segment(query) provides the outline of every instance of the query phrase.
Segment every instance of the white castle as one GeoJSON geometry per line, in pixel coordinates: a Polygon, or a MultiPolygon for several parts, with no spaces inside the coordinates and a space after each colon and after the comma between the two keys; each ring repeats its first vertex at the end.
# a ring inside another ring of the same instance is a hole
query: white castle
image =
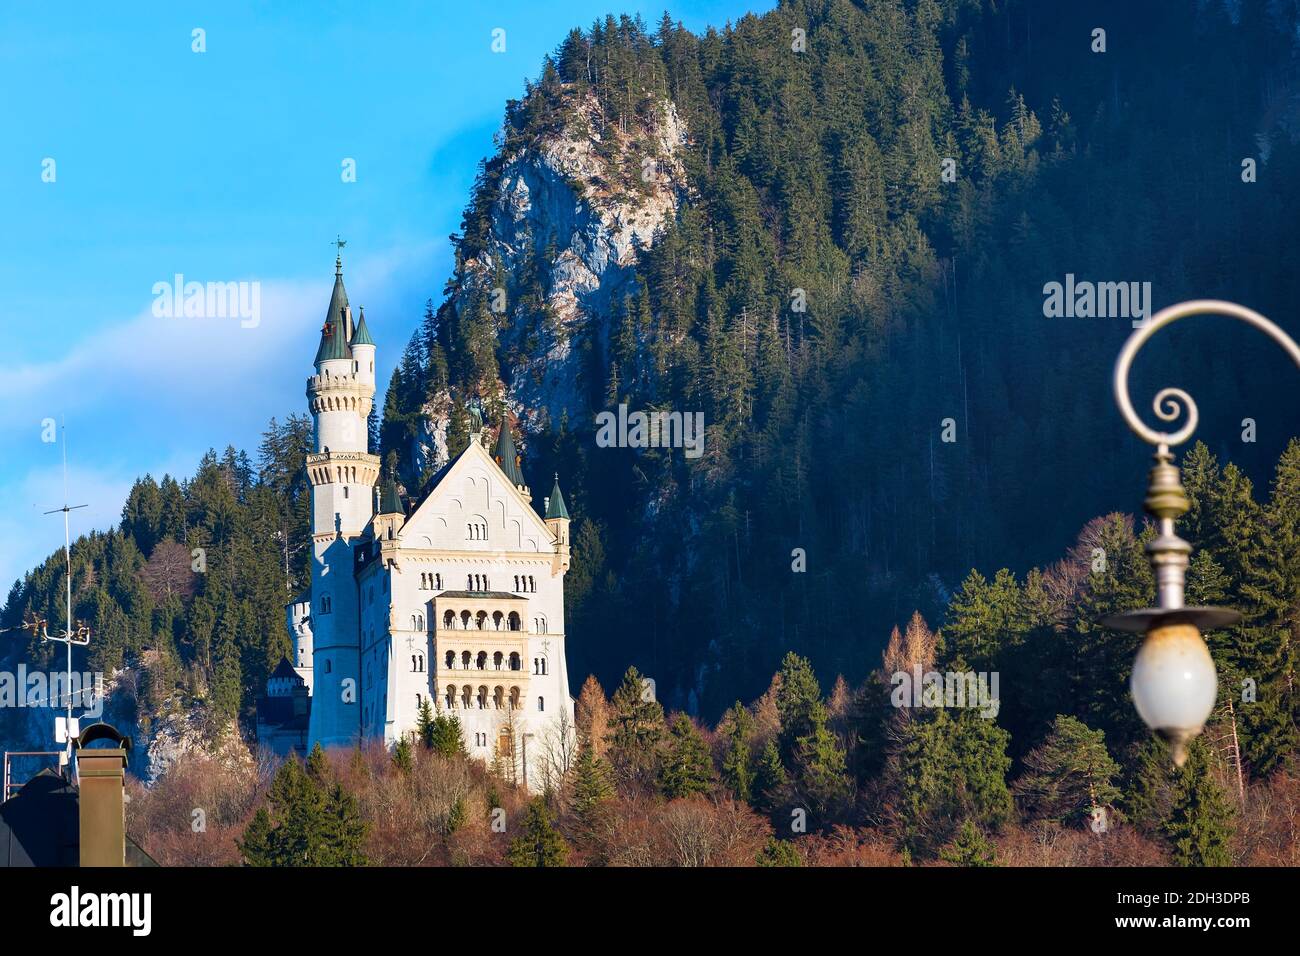
{"type": "Polygon", "coordinates": [[[558,749],[567,750],[573,715],[565,658],[563,581],[570,564],[569,517],[557,480],[540,516],[533,508],[507,421],[502,423],[492,456],[489,435],[475,412],[468,446],[437,473],[406,512],[393,474],[381,476],[381,460],[368,452],[367,418],[375,395],[375,347],[362,310],[355,326],[344,285],[340,260],[307,394],[314,423],[314,451],[305,460],[312,491],[312,556],[310,588],[286,607],[294,649],[294,669],[311,694],[306,746],[348,746],[369,738],[391,744],[415,730],[422,704],[459,717],[469,754],[505,767],[520,781],[536,787],[558,749]]]}

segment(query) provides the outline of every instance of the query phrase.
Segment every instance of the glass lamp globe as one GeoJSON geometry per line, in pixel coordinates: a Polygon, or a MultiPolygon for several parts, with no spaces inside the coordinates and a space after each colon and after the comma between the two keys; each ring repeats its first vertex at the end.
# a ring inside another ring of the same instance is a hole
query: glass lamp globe
{"type": "Polygon", "coordinates": [[[1145,723],[1170,743],[1175,764],[1181,766],[1186,761],[1186,743],[1201,732],[1215,705],[1217,694],[1217,675],[1212,657],[1196,626],[1190,623],[1159,623],[1150,630],[1135,659],[1130,686],[1136,709],[1145,723]]]}

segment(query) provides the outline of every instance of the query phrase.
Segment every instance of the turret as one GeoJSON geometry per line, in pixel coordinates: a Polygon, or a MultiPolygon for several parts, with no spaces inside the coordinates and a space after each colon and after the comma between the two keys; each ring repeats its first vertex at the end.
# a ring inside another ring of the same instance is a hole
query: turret
{"type": "Polygon", "coordinates": [[[354,364],[354,370],[358,380],[367,383],[373,390],[375,383],[375,343],[369,332],[365,318],[364,307],[361,307],[359,320],[349,342],[349,346],[354,364]]]}
{"type": "Polygon", "coordinates": [[[553,564],[553,575],[566,573],[570,565],[570,543],[569,538],[570,518],[558,481],[558,474],[556,474],[551,494],[545,500],[545,523],[555,537],[555,558],[553,564]]]}
{"type": "Polygon", "coordinates": [[[494,460],[506,476],[526,500],[531,502],[531,494],[523,477],[520,457],[516,450],[510,430],[508,415],[503,413],[494,460]]]}

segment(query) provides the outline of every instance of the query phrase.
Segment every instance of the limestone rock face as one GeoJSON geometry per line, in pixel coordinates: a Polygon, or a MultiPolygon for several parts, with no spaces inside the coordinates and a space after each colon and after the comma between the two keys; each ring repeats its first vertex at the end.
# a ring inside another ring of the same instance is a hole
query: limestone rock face
{"type": "MultiPolygon", "coordinates": [[[[543,136],[505,157],[492,202],[490,237],[484,251],[463,263],[463,281],[452,297],[462,315],[480,295],[493,311],[498,339],[508,360],[502,363],[506,402],[531,431],[587,407],[579,398],[580,359],[573,347],[575,336],[589,327],[603,348],[608,341],[610,309],[635,290],[633,275],[642,251],[651,248],[689,189],[681,156],[689,138],[672,101],[662,100],[648,129],[620,130],[616,122],[603,116],[594,96],[573,94],[564,101],[567,119],[561,131],[543,136]]],[[[435,468],[445,460],[446,411],[434,402],[424,408],[432,423],[420,439],[419,459],[435,468]]]]}

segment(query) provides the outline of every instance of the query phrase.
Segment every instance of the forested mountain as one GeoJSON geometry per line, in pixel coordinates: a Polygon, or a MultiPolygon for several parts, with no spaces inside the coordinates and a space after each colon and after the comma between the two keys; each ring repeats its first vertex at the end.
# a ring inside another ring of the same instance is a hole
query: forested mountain
{"type": "MultiPolygon", "coordinates": [[[[483,164],[457,240],[457,272],[411,342],[385,402],[383,445],[401,453],[408,483],[464,443],[463,406],[477,396],[497,421],[504,401],[521,428],[525,472],[539,488],[558,469],[577,520],[567,616],[575,666],[610,678],[631,661],[654,676],[668,701],[714,715],[738,694],[754,693],[788,649],[807,654],[827,673],[865,674],[891,626],[919,608],[933,620],[971,567],[1027,569],[1054,559],[1093,515],[1138,507],[1147,455],[1124,430],[1110,396],[1110,364],[1132,325],[1127,318],[1045,318],[1044,284],[1065,279],[1151,283],[1154,308],[1188,297],[1233,297],[1287,322],[1297,289],[1287,241],[1298,211],[1293,8],[1270,2],[1058,5],[933,0],[854,2],[785,2],[776,10],[697,37],[666,19],[656,28],[613,16],[568,36],[521,99],[508,105],[498,153],[483,164]],[[594,414],[618,406],[705,412],[705,455],[596,448],[594,414]],[[1243,158],[1257,161],[1257,182],[1243,182],[1243,158]]],[[[1138,368],[1135,395],[1169,383],[1191,387],[1206,414],[1200,431],[1222,456],[1263,477],[1298,424],[1286,365],[1262,337],[1210,318],[1162,335],[1138,368]],[[1258,423],[1258,442],[1238,441],[1246,416],[1258,423]]]]}

